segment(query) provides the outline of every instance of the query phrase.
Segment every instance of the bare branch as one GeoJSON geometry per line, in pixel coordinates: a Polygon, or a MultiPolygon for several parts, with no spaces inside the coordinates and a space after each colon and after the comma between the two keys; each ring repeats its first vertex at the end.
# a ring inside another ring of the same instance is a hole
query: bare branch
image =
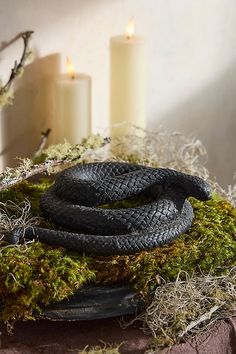
{"type": "Polygon", "coordinates": [[[11,73],[8,80],[4,86],[0,87],[0,96],[4,95],[10,88],[15,78],[21,74],[22,70],[27,59],[29,55],[28,46],[28,44],[32,34],[33,34],[33,31],[28,31],[21,33],[18,38],[22,38],[24,43],[23,51],[19,62],[15,61],[14,66],[11,71],[11,73]]]}
{"type": "Polygon", "coordinates": [[[41,152],[45,154],[45,159],[42,163],[36,164],[30,158],[21,159],[22,162],[19,166],[12,168],[7,167],[0,175],[0,191],[15,185],[28,178],[38,174],[54,172],[55,167],[62,166],[62,168],[69,165],[70,166],[80,162],[85,156],[85,155],[102,147],[103,147],[109,143],[109,139],[96,135],[94,136],[91,136],[84,140],[81,144],[73,145],[67,142],[51,146],[50,148],[41,152]]]}
{"type": "MultiPolygon", "coordinates": [[[[178,337],[180,338],[182,337],[189,332],[189,331],[198,326],[203,322],[207,321],[205,320],[210,320],[213,313],[217,311],[220,307],[219,305],[214,305],[210,310],[201,316],[196,320],[191,322],[185,329],[182,333],[180,333],[178,337]]],[[[224,302],[222,305],[223,306],[224,302]]]]}
{"type": "Polygon", "coordinates": [[[49,135],[51,131],[51,129],[47,129],[46,131],[41,133],[41,139],[37,149],[36,150],[34,155],[33,158],[34,159],[41,155],[44,148],[48,139],[49,135]]]}
{"type": "MultiPolygon", "coordinates": [[[[36,165],[32,165],[29,169],[30,170],[24,170],[23,168],[20,174],[14,178],[4,179],[0,184],[0,191],[6,189],[15,185],[35,175],[40,174],[46,172],[50,168],[52,168],[63,164],[67,162],[60,160],[50,160],[52,161],[47,161],[41,164],[36,165]]],[[[11,169],[14,170],[14,169],[15,168],[11,169]]]]}

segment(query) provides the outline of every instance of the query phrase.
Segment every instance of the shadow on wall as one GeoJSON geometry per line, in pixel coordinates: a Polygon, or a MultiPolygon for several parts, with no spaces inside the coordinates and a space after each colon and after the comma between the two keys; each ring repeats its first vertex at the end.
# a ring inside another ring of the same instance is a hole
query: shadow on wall
{"type": "Polygon", "coordinates": [[[204,88],[197,94],[187,100],[180,105],[175,107],[164,115],[161,121],[162,126],[170,131],[179,131],[187,135],[193,135],[200,139],[207,149],[208,155],[208,161],[207,166],[212,176],[216,176],[218,182],[225,187],[232,183],[232,178],[236,171],[236,79],[236,64],[234,64],[222,75],[216,80],[204,88]]]}
{"type": "MultiPolygon", "coordinates": [[[[16,80],[15,85],[14,101],[13,105],[7,106],[3,109],[1,119],[1,157],[3,166],[13,166],[18,164],[16,157],[29,157],[33,155],[37,148],[41,137],[41,132],[53,126],[53,121],[54,117],[53,110],[53,80],[60,70],[60,54],[53,54],[51,55],[37,59],[32,63],[25,67],[24,74],[20,79],[16,80]]],[[[49,143],[53,143],[53,131],[49,139],[49,143]]]]}

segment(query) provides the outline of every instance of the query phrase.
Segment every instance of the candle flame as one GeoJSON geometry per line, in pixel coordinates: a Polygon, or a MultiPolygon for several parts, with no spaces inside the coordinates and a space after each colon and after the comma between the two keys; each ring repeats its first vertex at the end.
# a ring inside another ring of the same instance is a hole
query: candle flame
{"type": "Polygon", "coordinates": [[[68,75],[72,78],[70,79],[74,79],[75,77],[75,70],[73,65],[71,59],[67,57],[66,60],[66,67],[68,75]]]}
{"type": "Polygon", "coordinates": [[[135,24],[133,18],[131,18],[128,22],[126,28],[125,34],[127,39],[129,39],[133,37],[135,28],[135,24]]]}

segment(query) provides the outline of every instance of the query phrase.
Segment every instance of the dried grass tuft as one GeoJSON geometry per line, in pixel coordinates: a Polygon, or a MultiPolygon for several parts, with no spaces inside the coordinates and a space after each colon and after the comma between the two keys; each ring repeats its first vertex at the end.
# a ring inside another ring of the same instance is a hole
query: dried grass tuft
{"type": "Polygon", "coordinates": [[[232,185],[228,185],[227,189],[222,188],[216,181],[212,182],[212,186],[214,191],[215,191],[219,194],[226,198],[230,201],[232,205],[236,207],[236,172],[233,179],[234,183],[232,185]]]}
{"type": "Polygon", "coordinates": [[[191,338],[203,331],[217,320],[235,315],[236,305],[236,268],[234,267],[226,276],[211,276],[211,274],[199,276],[195,275],[191,276],[184,272],[180,272],[175,282],[165,282],[160,286],[158,286],[154,294],[151,304],[143,312],[130,322],[123,325],[125,327],[136,321],[142,321],[144,332],[151,332],[155,339],[154,342],[157,347],[162,347],[174,345],[184,339],[191,338]]]}
{"type": "Polygon", "coordinates": [[[145,131],[137,127],[133,127],[129,135],[122,136],[113,138],[109,152],[107,147],[100,151],[100,155],[95,157],[102,160],[106,159],[130,161],[138,161],[140,163],[176,169],[186,173],[194,174],[207,179],[210,175],[204,166],[207,160],[207,153],[205,147],[199,139],[176,132],[171,133],[162,129],[156,132],[145,131]]]}
{"type": "Polygon", "coordinates": [[[78,354],[120,354],[120,348],[123,343],[116,345],[107,344],[102,341],[101,341],[103,344],[103,346],[98,346],[92,347],[88,345],[81,351],[78,352],[78,354]]]}
{"type": "Polygon", "coordinates": [[[27,227],[39,224],[41,219],[40,217],[32,217],[30,210],[31,210],[31,204],[27,199],[21,202],[22,203],[17,204],[9,200],[6,203],[0,202],[0,247],[4,242],[4,237],[15,228],[20,227],[26,228],[27,227]]]}

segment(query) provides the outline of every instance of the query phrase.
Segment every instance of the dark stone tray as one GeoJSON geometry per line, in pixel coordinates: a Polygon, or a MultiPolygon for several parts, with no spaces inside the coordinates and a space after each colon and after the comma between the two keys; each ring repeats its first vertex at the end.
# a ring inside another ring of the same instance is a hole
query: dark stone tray
{"type": "Polygon", "coordinates": [[[144,306],[144,302],[137,294],[137,293],[128,286],[124,285],[112,286],[94,286],[85,286],[74,295],[58,303],[52,304],[45,308],[41,317],[53,320],[67,320],[71,321],[82,320],[88,320],[101,319],[135,313],[144,306]]]}

